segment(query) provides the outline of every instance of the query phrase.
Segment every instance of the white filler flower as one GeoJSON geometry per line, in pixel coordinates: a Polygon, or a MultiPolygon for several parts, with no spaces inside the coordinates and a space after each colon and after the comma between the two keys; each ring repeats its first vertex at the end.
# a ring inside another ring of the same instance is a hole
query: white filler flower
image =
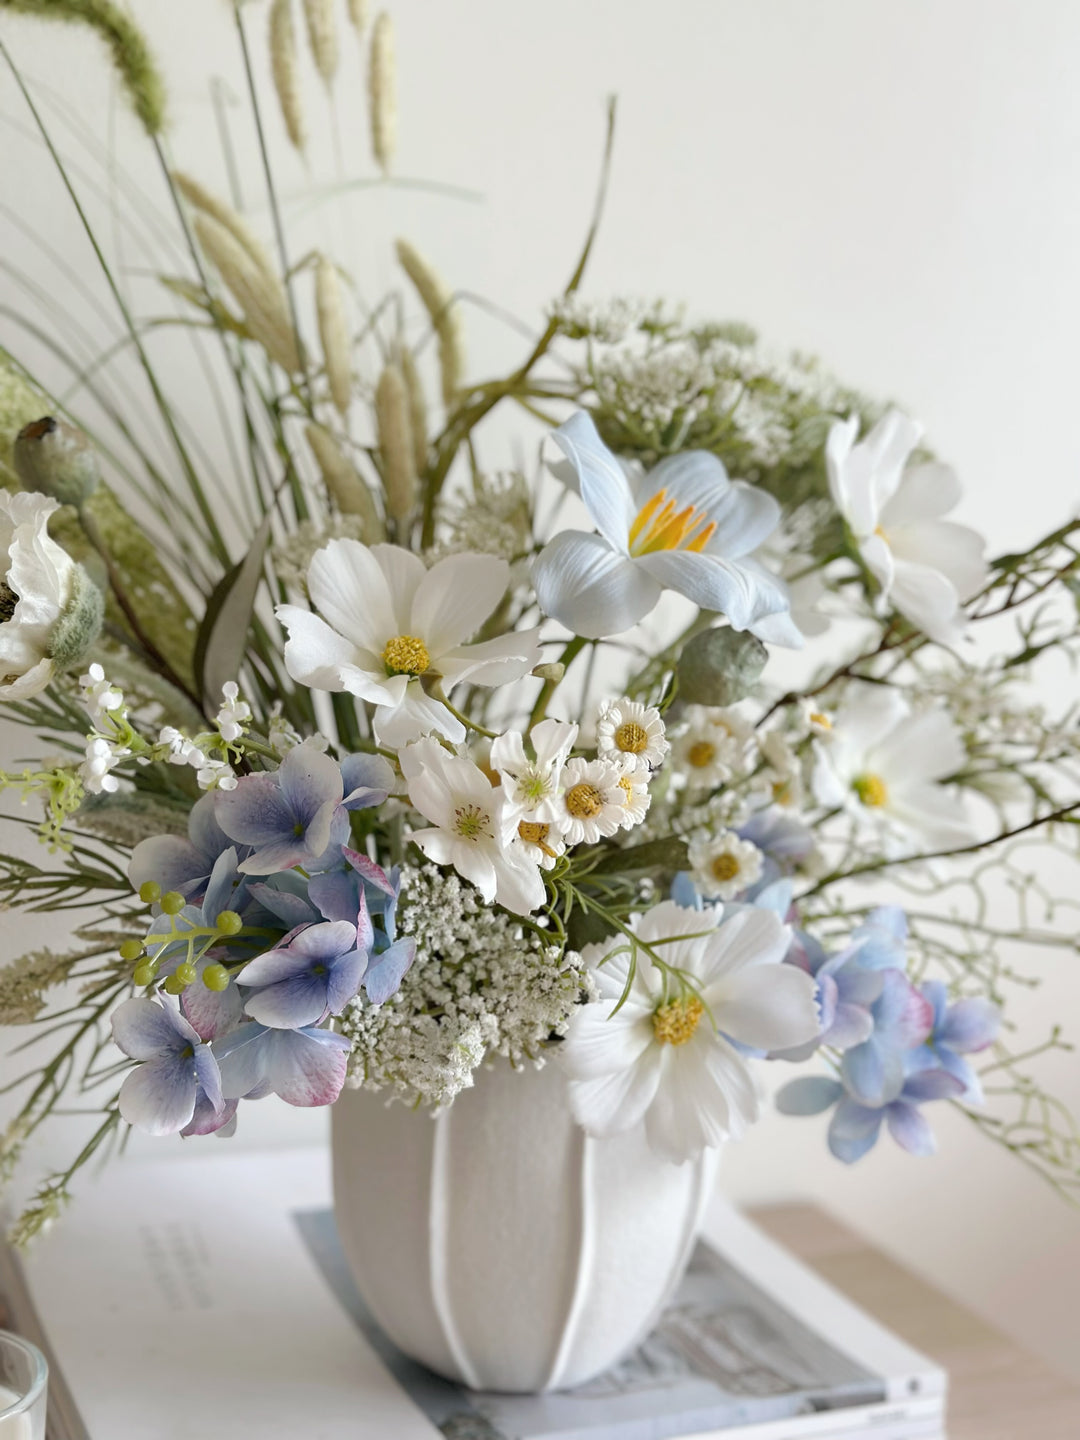
{"type": "Polygon", "coordinates": [[[9,493],[0,489],[0,696],[7,700],[25,699],[38,693],[49,684],[55,670],[50,651],[54,630],[70,599],[76,570],[75,562],[47,533],[48,518],[60,507],[54,499],[38,493],[9,493]]]}
{"type": "Polygon", "coordinates": [[[685,989],[665,989],[661,972],[640,946],[628,999],[621,1005],[631,959],[624,936],[585,949],[600,993],[600,999],[582,1006],[574,1015],[560,1054],[570,1079],[570,1101],[575,1118],[592,1135],[605,1136],[625,1131],[644,1121],[651,1148],[677,1164],[742,1133],[758,1117],[758,1099],[751,1071],[732,1041],[768,1052],[807,1043],[820,1032],[813,979],[795,967],[782,964],[791,934],[774,913],[749,907],[721,924],[721,910],[693,911],[665,901],[634,921],[633,932],[690,981],[685,989]]]}
{"type": "Polygon", "coordinates": [[[954,471],[940,462],[906,466],[921,437],[922,427],[897,410],[890,410],[864,439],[857,442],[859,423],[856,417],[833,424],[826,443],[826,462],[832,498],[850,528],[865,563],[880,584],[882,605],[891,605],[931,639],[946,645],[955,644],[963,634],[964,620],[960,604],[978,590],[985,580],[984,543],[976,531],[942,518],[957,505],[962,492],[954,471]]]}
{"type": "Polygon", "coordinates": [[[708,899],[730,900],[761,878],[763,862],[762,852],[753,843],[743,840],[733,831],[725,830],[714,836],[698,835],[689,844],[689,857],[692,875],[697,889],[708,899]]]}
{"type": "Polygon", "coordinates": [[[959,730],[947,712],[938,708],[913,714],[899,690],[890,687],[866,684],[851,687],[824,744],[819,742],[812,783],[816,800],[828,808],[842,807],[897,839],[908,839],[931,849],[969,841],[973,833],[960,794],[941,783],[962,769],[967,755],[959,730]]]}
{"type": "Polygon", "coordinates": [[[577,737],[579,726],[555,719],[546,719],[535,725],[529,735],[534,757],[527,755],[523,736],[517,731],[506,732],[492,741],[490,752],[490,765],[498,774],[509,804],[522,820],[547,826],[556,820],[561,808],[560,783],[562,771],[577,737]]]}
{"type": "Polygon", "coordinates": [[[369,547],[353,539],[335,539],[314,555],[307,575],[310,599],[323,618],[295,605],[278,606],[277,615],[290,634],[283,653],[290,676],[313,689],[348,692],[376,705],[374,728],[379,742],[394,749],[426,733],[437,732],[457,744],[465,739],[465,728],[442,703],[428,695],[420,682],[422,675],[441,680],[447,690],[464,681],[485,686],[499,686],[525,676],[541,659],[536,630],[510,632],[474,645],[465,643],[491,615],[506,593],[511,571],[504,559],[465,552],[441,560],[428,571],[419,557],[400,547],[382,544],[369,547]]]}
{"type": "Polygon", "coordinates": [[[506,806],[504,793],[472,761],[449,753],[436,739],[424,739],[402,749],[398,759],[407,784],[411,804],[435,827],[412,833],[409,838],[436,864],[449,864],[476,886],[487,903],[496,902],[514,913],[529,914],[545,902],[546,890],[533,852],[516,839],[517,818],[506,806]]]}
{"type": "Polygon", "coordinates": [[[658,768],[671,747],[666,738],[664,722],[658,709],[627,698],[603,702],[597,720],[597,750],[600,755],[623,757],[648,770],[658,768]]]}

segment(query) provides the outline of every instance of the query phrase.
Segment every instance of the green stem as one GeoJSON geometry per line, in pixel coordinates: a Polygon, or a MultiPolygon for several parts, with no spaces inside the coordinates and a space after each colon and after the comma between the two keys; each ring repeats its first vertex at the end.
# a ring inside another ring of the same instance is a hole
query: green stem
{"type": "MultiPolygon", "coordinates": [[[[545,681],[530,717],[529,724],[530,728],[543,719],[555,690],[565,677],[565,673],[559,680],[549,680],[545,681]]],[[[597,643],[583,637],[577,636],[570,640],[565,646],[558,662],[568,670],[573,661],[586,645],[597,643]]]]}

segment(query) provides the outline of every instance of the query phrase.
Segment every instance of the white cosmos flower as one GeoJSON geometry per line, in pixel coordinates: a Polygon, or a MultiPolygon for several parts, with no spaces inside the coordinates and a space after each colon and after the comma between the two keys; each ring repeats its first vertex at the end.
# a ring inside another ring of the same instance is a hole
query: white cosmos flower
{"type": "Polygon", "coordinates": [[[0,697],[9,700],[25,699],[42,691],[51,681],[55,667],[50,655],[54,629],[71,596],[77,565],[47,533],[48,518],[60,507],[54,499],[38,493],[10,493],[0,489],[0,697]]]}
{"type": "Polygon", "coordinates": [[[541,609],[580,636],[602,638],[626,631],[650,613],[666,588],[679,592],[705,610],[723,614],[735,630],[749,630],[779,644],[801,645],[801,637],[788,618],[788,600],[783,584],[750,556],[779,524],[781,508],[768,493],[742,482],[730,482],[721,461],[708,452],[696,451],[668,457],[646,474],[630,474],[602,442],[589,415],[580,411],[552,434],[568,461],[553,468],[560,479],[578,491],[599,533],[565,530],[552,538],[534,564],[534,584],[541,609]]]}
{"type": "Polygon", "coordinates": [[[457,872],[476,886],[488,904],[495,902],[516,913],[529,914],[543,904],[546,894],[533,849],[517,842],[516,819],[506,805],[505,796],[471,760],[449,753],[439,741],[429,737],[402,748],[398,759],[407,784],[410,802],[434,827],[414,832],[409,837],[433,863],[453,865],[457,872]]]}
{"type": "Polygon", "coordinates": [[[680,732],[673,744],[673,761],[682,780],[690,791],[711,789],[731,778],[732,774],[743,767],[754,727],[734,709],[689,704],[682,713],[680,732]]]}
{"type": "Polygon", "coordinates": [[[723,910],[695,911],[665,901],[631,923],[635,934],[654,947],[664,963],[685,972],[693,987],[673,994],[647,952],[639,947],[628,999],[620,1006],[632,960],[622,935],[585,949],[601,998],[576,1009],[560,1053],[570,1079],[570,1102],[576,1120],[592,1135],[605,1136],[625,1131],[644,1121],[649,1142],[663,1157],[679,1163],[742,1133],[758,1116],[758,1097],[747,1062],[731,1042],[766,1051],[790,1048],[816,1038],[819,1027],[813,980],[798,968],[782,964],[791,934],[774,912],[749,907],[720,924],[723,910]]]}
{"type": "Polygon", "coordinates": [[[953,469],[935,462],[905,468],[922,435],[922,427],[897,410],[890,410],[864,439],[857,442],[859,423],[856,417],[833,423],[826,444],[826,461],[832,498],[848,524],[866,564],[881,586],[881,604],[892,606],[935,642],[952,645],[961,638],[965,624],[960,604],[976,592],[985,580],[984,541],[974,530],[941,518],[956,506],[962,491],[953,469]]]}
{"type": "Polygon", "coordinates": [[[533,727],[529,735],[535,758],[528,756],[521,732],[509,731],[493,740],[490,750],[490,766],[499,776],[509,804],[523,821],[549,826],[561,812],[560,783],[563,767],[577,738],[578,725],[547,718],[533,727]]]}
{"type": "Polygon", "coordinates": [[[658,710],[627,698],[603,702],[597,720],[597,751],[602,756],[611,755],[625,757],[647,771],[659,767],[671,747],[666,738],[664,722],[658,710]]]}
{"type": "Polygon", "coordinates": [[[463,681],[492,687],[518,680],[541,660],[536,630],[511,632],[477,644],[465,643],[494,611],[506,592],[511,570],[504,559],[466,552],[441,559],[429,571],[419,557],[400,547],[382,544],[369,547],[353,539],[334,539],[314,555],[308,573],[308,592],[321,617],[295,605],[278,606],[277,615],[290,634],[283,653],[290,676],[313,689],[348,692],[376,705],[374,728],[380,743],[395,749],[425,733],[436,732],[459,744],[465,739],[465,730],[444,705],[426,694],[420,676],[440,677],[447,690],[463,681]]]}
{"type": "Polygon", "coordinates": [[[818,742],[812,782],[815,798],[825,807],[841,807],[882,830],[892,841],[917,842],[928,848],[940,848],[970,840],[972,833],[961,795],[941,783],[960,770],[966,762],[966,751],[958,728],[945,710],[932,709],[913,714],[901,693],[892,687],[864,684],[850,687],[844,705],[837,711],[825,743],[818,742]]]}
{"type": "Polygon", "coordinates": [[[569,760],[563,768],[554,825],[569,845],[593,844],[623,827],[628,796],[621,784],[623,776],[621,763],[609,758],[587,759],[576,757],[569,760]]]}
{"type": "Polygon", "coordinates": [[[691,871],[696,887],[703,896],[709,899],[730,900],[760,879],[763,866],[763,855],[756,845],[742,839],[734,831],[724,830],[713,836],[699,835],[692,840],[688,848],[691,871]]]}

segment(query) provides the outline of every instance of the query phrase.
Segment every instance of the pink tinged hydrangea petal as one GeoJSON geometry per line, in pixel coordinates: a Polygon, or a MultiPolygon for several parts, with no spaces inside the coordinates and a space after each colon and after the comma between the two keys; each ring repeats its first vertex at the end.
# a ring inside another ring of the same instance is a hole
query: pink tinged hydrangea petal
{"type": "Polygon", "coordinates": [[[412,632],[423,638],[433,661],[469,640],[492,614],[505,594],[510,581],[510,567],[504,559],[473,553],[462,553],[449,556],[438,562],[428,571],[418,587],[413,601],[411,618],[412,632]]]}
{"type": "Polygon", "coordinates": [[[363,978],[363,986],[369,1001],[377,1005],[385,1003],[400,987],[402,981],[415,959],[416,943],[414,937],[403,937],[380,954],[372,957],[363,978]]]}
{"type": "Polygon", "coordinates": [[[934,1041],[962,1053],[971,1053],[983,1050],[995,1041],[1000,1031],[1002,1020],[1001,1009],[992,1002],[981,997],[959,999],[946,1010],[944,1020],[935,1027],[934,1041]]]}
{"type": "Polygon", "coordinates": [[[181,1003],[186,1018],[203,1042],[210,1042],[231,1032],[241,1020],[243,1013],[243,997],[233,980],[223,992],[211,991],[202,981],[202,973],[208,964],[215,963],[210,957],[205,957],[198,965],[200,978],[183,993],[181,1003]]]}
{"type": "MultiPolygon", "coordinates": [[[[313,906],[306,897],[264,882],[255,882],[248,885],[248,895],[283,924],[291,929],[300,925],[314,922],[319,918],[313,906]]],[[[328,879],[328,875],[313,877],[311,884],[328,879]]]]}
{"type": "Polygon", "coordinates": [[[928,1157],[936,1153],[936,1141],[928,1121],[915,1104],[902,1100],[898,1100],[888,1107],[886,1120],[890,1133],[895,1141],[910,1154],[921,1157],[928,1157]]]}
{"type": "Polygon", "coordinates": [[[819,1035],[819,1018],[813,979],[793,967],[776,964],[747,969],[725,978],[713,1014],[717,1025],[726,1035],[754,1049],[777,1050],[807,1043],[819,1035]]]}
{"type": "Polygon", "coordinates": [[[266,987],[247,997],[245,1004],[246,1013],[255,1021],[270,1028],[287,1030],[319,1023],[328,1014],[326,978],[306,972],[297,974],[266,987]]]}
{"type": "Polygon", "coordinates": [[[552,433],[552,438],[569,461],[577,477],[579,493],[593,521],[608,544],[625,555],[628,548],[628,536],[637,508],[626,473],[618,459],[601,440],[591,416],[584,411],[579,411],[552,433]]]}
{"type": "Polygon", "coordinates": [[[873,1019],[869,1010],[858,1004],[841,1001],[837,1006],[832,1020],[822,1037],[822,1043],[837,1050],[845,1051],[863,1043],[869,1038],[873,1030],[873,1019]]]}
{"type": "Polygon", "coordinates": [[[156,881],[164,891],[176,890],[185,895],[192,893],[206,877],[209,868],[202,854],[185,838],[174,835],[159,835],[142,840],[135,847],[128,865],[128,877],[133,889],[137,891],[144,882],[156,881]]]}
{"type": "MultiPolygon", "coordinates": [[[[313,556],[308,573],[308,591],[313,605],[335,630],[355,646],[371,654],[380,655],[388,639],[401,632],[396,619],[390,586],[377,556],[370,548],[353,539],[333,539],[313,556]]],[[[422,563],[415,557],[411,557],[422,569],[422,563]]]]}
{"type": "Polygon", "coordinates": [[[775,1102],[777,1110],[783,1115],[804,1117],[824,1113],[839,1101],[844,1092],[840,1081],[826,1076],[806,1076],[790,1081],[776,1093],[775,1102]]]}
{"type": "Polygon", "coordinates": [[[394,769],[382,755],[358,753],[343,757],[339,766],[343,784],[343,803],[349,811],[382,804],[395,786],[394,769]]]}
{"type": "Polygon", "coordinates": [[[199,1044],[194,1047],[193,1063],[196,1077],[200,1091],[215,1109],[220,1109],[223,1104],[220,1070],[210,1047],[204,1044],[199,1044]]]}
{"type": "Polygon", "coordinates": [[[224,1102],[219,1110],[214,1107],[205,1094],[199,1094],[192,1119],[180,1132],[181,1136],[186,1138],[211,1134],[233,1133],[238,1101],[234,1100],[224,1102]]]}
{"type": "Polygon", "coordinates": [[[828,1137],[829,1147],[834,1156],[847,1164],[853,1164],[871,1150],[877,1141],[885,1114],[884,1110],[863,1106],[848,1098],[844,1098],[838,1104],[829,1126],[828,1137]]]}
{"type": "Polygon", "coordinates": [[[396,894],[394,885],[385,870],[367,856],[344,846],[342,853],[346,862],[366,883],[370,884],[391,898],[396,894]]]}
{"type": "Polygon", "coordinates": [[[351,1045],[345,1037],[326,1031],[302,1029],[271,1032],[267,1043],[266,1076],[274,1091],[285,1102],[298,1107],[316,1107],[331,1104],[338,1098],[345,1081],[351,1045]]]}
{"type": "Polygon", "coordinates": [[[578,635],[593,639],[624,633],[651,612],[661,597],[663,585],[636,562],[612,549],[602,537],[576,531],[563,531],[554,536],[534,563],[533,581],[540,610],[578,635]]]}
{"type": "Polygon", "coordinates": [[[141,1061],[147,1061],[172,1053],[186,1044],[198,1044],[199,1037],[192,1027],[170,1006],[160,1004],[146,997],[136,997],[123,1002],[113,1013],[111,1019],[113,1039],[120,1049],[130,1058],[141,1061]]]}

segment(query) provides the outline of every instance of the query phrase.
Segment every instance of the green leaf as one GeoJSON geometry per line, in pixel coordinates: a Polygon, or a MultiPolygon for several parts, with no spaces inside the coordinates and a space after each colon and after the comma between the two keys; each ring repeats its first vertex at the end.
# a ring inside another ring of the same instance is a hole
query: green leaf
{"type": "Polygon", "coordinates": [[[651,841],[633,847],[612,850],[591,869],[591,874],[631,873],[654,869],[674,872],[688,868],[689,862],[686,841],[670,837],[651,841]]]}
{"type": "Polygon", "coordinates": [[[262,578],[262,566],[270,534],[270,515],[266,516],[255,535],[247,555],[223,576],[210,596],[195,644],[194,667],[199,693],[208,716],[218,709],[224,684],[237,678],[244,657],[257,591],[262,578]]]}

